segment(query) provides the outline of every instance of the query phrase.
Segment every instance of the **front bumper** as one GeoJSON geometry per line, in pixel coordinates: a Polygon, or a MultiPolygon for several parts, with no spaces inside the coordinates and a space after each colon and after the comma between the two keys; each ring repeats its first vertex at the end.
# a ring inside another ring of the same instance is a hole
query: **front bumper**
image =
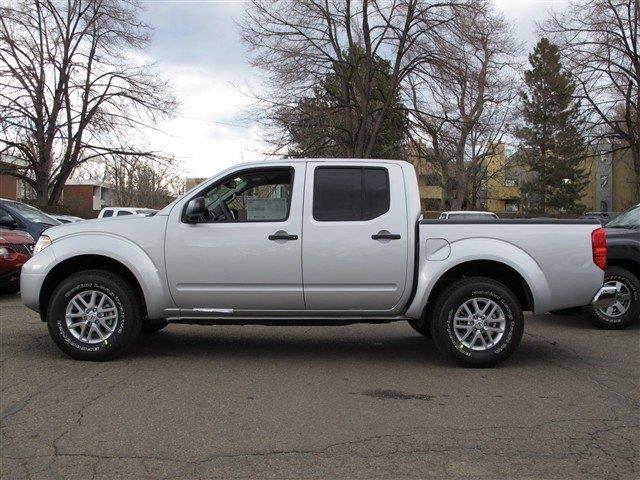
{"type": "Polygon", "coordinates": [[[599,309],[608,307],[612,305],[616,302],[617,296],[617,289],[613,286],[609,286],[603,285],[592,299],[591,304],[595,309],[599,309]]]}

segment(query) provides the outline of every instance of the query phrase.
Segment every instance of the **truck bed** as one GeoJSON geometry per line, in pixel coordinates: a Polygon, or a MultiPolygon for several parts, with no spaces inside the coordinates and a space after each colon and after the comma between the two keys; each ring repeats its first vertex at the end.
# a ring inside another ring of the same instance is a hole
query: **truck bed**
{"type": "MultiPolygon", "coordinates": [[[[505,264],[519,274],[527,283],[533,302],[532,310],[537,313],[589,304],[594,294],[602,284],[603,271],[594,264],[592,256],[591,232],[601,227],[598,222],[590,219],[522,219],[420,220],[418,224],[419,251],[418,292],[430,292],[437,280],[450,269],[468,262],[493,262],[505,264]]],[[[417,306],[414,301],[408,309],[409,316],[415,315],[417,306]]]]}

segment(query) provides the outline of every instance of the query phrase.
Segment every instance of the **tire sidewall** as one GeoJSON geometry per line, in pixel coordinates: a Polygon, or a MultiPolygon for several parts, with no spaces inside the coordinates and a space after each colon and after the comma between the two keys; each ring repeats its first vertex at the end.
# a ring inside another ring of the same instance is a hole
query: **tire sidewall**
{"type": "Polygon", "coordinates": [[[445,349],[447,354],[456,360],[468,365],[491,366],[506,359],[517,347],[522,337],[524,329],[524,319],[520,304],[507,289],[496,284],[479,281],[454,290],[443,302],[437,327],[440,347],[445,349]],[[481,351],[473,350],[466,347],[457,339],[453,328],[455,314],[460,307],[467,301],[474,298],[486,298],[492,300],[502,309],[505,316],[505,332],[496,345],[487,350],[481,351]]]}
{"type": "Polygon", "coordinates": [[[108,358],[116,354],[129,343],[130,338],[140,331],[140,320],[136,318],[137,310],[125,288],[112,279],[98,275],[83,275],[81,276],[74,276],[63,282],[53,295],[49,308],[48,319],[48,327],[52,337],[58,346],[67,353],[76,358],[95,359],[108,358]],[[101,342],[93,344],[89,344],[76,339],[70,332],[66,324],[66,309],[68,304],[75,295],[88,290],[95,290],[105,294],[113,301],[118,313],[118,323],[115,330],[108,338],[101,342]]]}
{"type": "Polygon", "coordinates": [[[592,308],[592,314],[596,320],[607,326],[616,327],[623,327],[631,323],[640,316],[639,308],[640,288],[638,284],[638,280],[625,270],[620,268],[615,268],[610,272],[605,275],[604,283],[615,281],[621,282],[629,289],[631,296],[631,303],[626,313],[618,317],[610,317],[601,312],[600,309],[592,308]]]}

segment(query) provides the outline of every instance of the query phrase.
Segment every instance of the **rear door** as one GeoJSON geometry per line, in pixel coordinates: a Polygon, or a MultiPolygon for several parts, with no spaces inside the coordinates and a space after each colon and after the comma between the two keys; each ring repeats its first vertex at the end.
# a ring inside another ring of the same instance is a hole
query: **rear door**
{"type": "Polygon", "coordinates": [[[408,233],[406,202],[402,168],[394,163],[369,163],[353,161],[343,165],[330,162],[308,162],[307,167],[303,221],[303,279],[306,310],[330,310],[376,312],[392,310],[402,297],[407,277],[408,233]]]}

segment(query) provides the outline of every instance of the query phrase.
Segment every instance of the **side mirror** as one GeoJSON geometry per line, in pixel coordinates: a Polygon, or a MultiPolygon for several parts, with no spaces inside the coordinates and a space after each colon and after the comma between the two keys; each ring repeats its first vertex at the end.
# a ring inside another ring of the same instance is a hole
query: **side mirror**
{"type": "Polygon", "coordinates": [[[186,208],[185,215],[187,222],[195,222],[206,213],[204,197],[196,197],[189,201],[186,208]]]}
{"type": "Polygon", "coordinates": [[[0,227],[6,227],[4,228],[14,229],[18,227],[18,223],[12,218],[8,216],[3,216],[5,217],[0,217],[0,227]]]}

